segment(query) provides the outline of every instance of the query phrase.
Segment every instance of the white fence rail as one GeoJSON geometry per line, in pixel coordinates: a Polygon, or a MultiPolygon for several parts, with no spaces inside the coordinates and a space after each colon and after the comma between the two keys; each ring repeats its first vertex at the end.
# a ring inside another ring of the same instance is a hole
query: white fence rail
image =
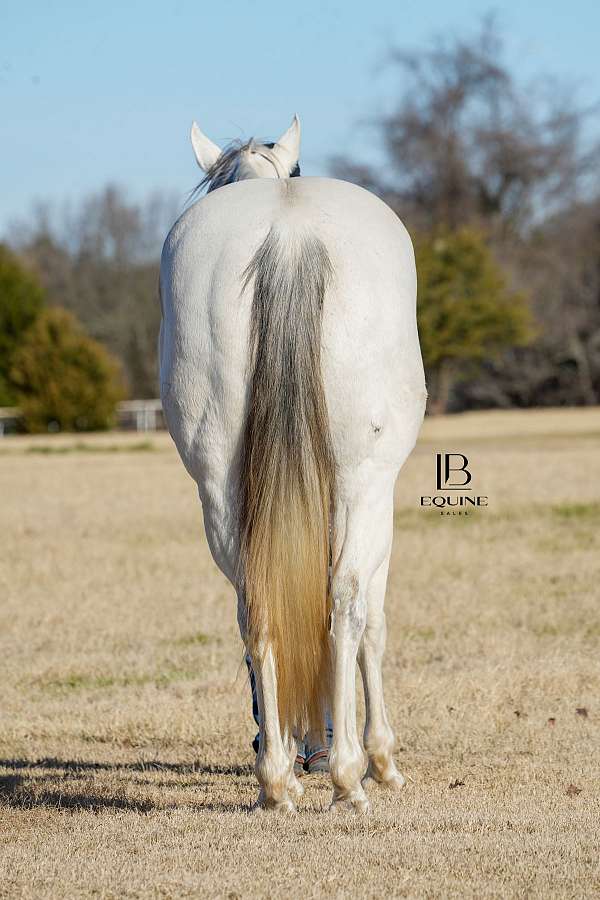
{"type": "Polygon", "coordinates": [[[118,427],[123,428],[131,427],[137,431],[153,431],[166,428],[160,399],[149,399],[147,400],[134,400],[124,401],[118,404],[117,411],[118,427]]]}
{"type": "MultiPolygon", "coordinates": [[[[165,425],[161,401],[157,399],[123,401],[117,405],[117,428],[121,430],[132,430],[140,432],[149,432],[164,429],[165,425]]],[[[0,407],[0,437],[17,430],[22,419],[21,410],[17,407],[0,407]]]]}

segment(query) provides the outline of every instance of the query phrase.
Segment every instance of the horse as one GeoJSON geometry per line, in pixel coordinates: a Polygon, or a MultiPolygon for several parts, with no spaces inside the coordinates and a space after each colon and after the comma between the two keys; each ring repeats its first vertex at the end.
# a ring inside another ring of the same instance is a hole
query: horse
{"type": "Polygon", "coordinates": [[[294,773],[295,735],[322,732],[324,711],[331,710],[334,729],[329,762],[333,793],[330,809],[370,810],[365,786],[372,781],[396,791],[405,783],[393,760],[394,738],[383,698],[382,665],[386,635],[384,600],[393,534],[393,493],[398,472],[414,447],[424,414],[426,391],[416,320],[416,274],[412,243],[400,219],[380,198],[353,184],[325,177],[299,177],[300,125],[298,116],[277,142],[240,141],[222,150],[193,123],[191,137],[206,193],[186,209],[166,237],[161,259],[160,391],[167,425],[187,471],[197,483],[208,543],[215,562],[236,590],[238,626],[255,674],[260,723],[255,771],[260,788],[256,808],[292,813],[303,788],[294,773]],[[367,712],[362,746],[357,733],[355,675],[358,660],[364,685],[367,712]]]}

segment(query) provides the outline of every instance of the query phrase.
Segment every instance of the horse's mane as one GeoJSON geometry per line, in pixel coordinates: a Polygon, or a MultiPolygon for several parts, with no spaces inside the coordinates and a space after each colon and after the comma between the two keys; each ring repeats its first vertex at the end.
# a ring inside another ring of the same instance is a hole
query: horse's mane
{"type": "MultiPolygon", "coordinates": [[[[194,201],[205,188],[208,193],[220,187],[238,180],[238,173],[241,154],[249,148],[252,143],[257,147],[263,146],[272,149],[276,145],[272,142],[257,142],[252,138],[244,143],[239,139],[233,141],[225,147],[216,161],[206,173],[200,182],[192,191],[189,198],[189,202],[194,201]]],[[[289,177],[297,177],[301,174],[299,164],[297,163],[289,177]]]]}

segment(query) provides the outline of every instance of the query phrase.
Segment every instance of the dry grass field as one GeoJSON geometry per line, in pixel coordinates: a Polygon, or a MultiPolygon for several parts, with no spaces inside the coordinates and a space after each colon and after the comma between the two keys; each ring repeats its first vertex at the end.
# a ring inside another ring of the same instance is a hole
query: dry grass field
{"type": "Polygon", "coordinates": [[[373,790],[371,817],[327,816],[330,788],[324,776],[305,777],[306,793],[294,818],[249,813],[256,794],[250,742],[254,733],[232,592],[211,561],[194,490],[166,435],[0,440],[1,589],[0,685],[0,897],[259,897],[592,897],[600,894],[600,411],[474,413],[429,421],[398,482],[395,543],[388,592],[389,637],[385,673],[390,714],[398,737],[397,760],[409,783],[399,796],[373,790]],[[435,492],[435,450],[467,453],[476,491],[489,496],[489,506],[465,519],[419,508],[420,495],[435,492]]]}

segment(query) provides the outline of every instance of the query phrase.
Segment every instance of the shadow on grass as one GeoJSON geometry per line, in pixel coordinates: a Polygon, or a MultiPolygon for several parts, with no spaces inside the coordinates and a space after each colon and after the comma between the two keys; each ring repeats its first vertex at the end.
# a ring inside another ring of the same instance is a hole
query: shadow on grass
{"type": "Polygon", "coordinates": [[[40,769],[61,770],[68,772],[107,771],[120,771],[143,772],[163,771],[183,775],[191,774],[210,775],[226,775],[236,777],[248,777],[254,774],[253,766],[249,764],[242,765],[234,764],[229,765],[205,764],[200,762],[184,763],[171,763],[159,761],[143,761],[128,763],[70,760],[61,759],[53,757],[45,757],[34,760],[28,759],[0,759],[0,768],[12,769],[16,771],[40,769]]]}
{"type": "MultiPolygon", "coordinates": [[[[197,763],[183,764],[158,762],[116,763],[41,758],[36,760],[18,759],[0,759],[0,768],[8,769],[8,774],[0,775],[0,808],[25,809],[41,808],[70,811],[81,810],[95,812],[114,810],[146,814],[153,811],[162,811],[191,805],[175,803],[158,804],[149,800],[130,798],[123,794],[118,795],[104,794],[93,790],[87,791],[77,782],[94,772],[167,772],[180,775],[222,775],[235,778],[249,778],[254,774],[251,765],[214,765],[197,763]],[[60,779],[65,787],[64,791],[57,789],[56,778],[60,779]],[[53,781],[51,790],[44,786],[47,781],[53,781]]],[[[221,812],[249,811],[251,807],[238,804],[203,802],[206,798],[198,797],[198,810],[221,812]]],[[[195,781],[192,785],[165,785],[169,787],[210,787],[210,782],[195,781]]],[[[138,778],[133,778],[131,783],[156,787],[156,782],[143,782],[138,778]]]]}
{"type": "Polygon", "coordinates": [[[125,810],[140,813],[147,813],[157,808],[151,801],[135,800],[121,796],[106,796],[89,792],[81,793],[39,789],[39,780],[34,777],[29,781],[19,775],[0,776],[0,805],[7,807],[19,809],[50,808],[58,810],[83,810],[97,812],[104,810],[125,810]]]}

